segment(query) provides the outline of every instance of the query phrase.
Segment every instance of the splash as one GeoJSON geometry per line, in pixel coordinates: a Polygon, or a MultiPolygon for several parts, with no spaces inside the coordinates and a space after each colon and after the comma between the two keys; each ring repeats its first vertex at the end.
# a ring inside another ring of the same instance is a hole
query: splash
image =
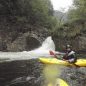
{"type": "Polygon", "coordinates": [[[55,51],[55,45],[53,41],[51,36],[50,36],[46,38],[45,41],[41,44],[43,45],[38,48],[34,50],[28,52],[30,56],[31,54],[33,58],[35,56],[36,57],[40,57],[47,56],[45,57],[50,56],[49,50],[50,52],[50,50],[55,51]]]}
{"type": "Polygon", "coordinates": [[[43,42],[41,47],[38,49],[43,50],[43,49],[50,50],[54,50],[55,52],[55,45],[53,41],[51,36],[50,36],[46,38],[44,42],[43,42]]]}
{"type": "Polygon", "coordinates": [[[13,60],[21,60],[32,59],[41,57],[46,56],[46,57],[49,56],[49,50],[55,51],[55,45],[53,41],[51,36],[49,36],[49,38],[48,36],[42,44],[43,45],[38,48],[34,50],[29,51],[17,52],[0,52],[0,60],[12,61],[13,60]]]}

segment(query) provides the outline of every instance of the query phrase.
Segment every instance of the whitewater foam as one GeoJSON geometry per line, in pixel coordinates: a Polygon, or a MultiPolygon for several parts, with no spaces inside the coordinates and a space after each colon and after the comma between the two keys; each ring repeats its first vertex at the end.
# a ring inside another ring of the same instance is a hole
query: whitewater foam
{"type": "Polygon", "coordinates": [[[38,48],[30,51],[16,52],[0,52],[0,60],[3,60],[4,59],[8,61],[11,60],[9,61],[14,60],[21,60],[28,59],[32,59],[45,56],[48,57],[46,56],[50,56],[49,52],[51,49],[54,53],[55,49],[55,45],[53,41],[51,36],[49,36],[49,38],[48,36],[42,44],[43,45],[38,48]]]}

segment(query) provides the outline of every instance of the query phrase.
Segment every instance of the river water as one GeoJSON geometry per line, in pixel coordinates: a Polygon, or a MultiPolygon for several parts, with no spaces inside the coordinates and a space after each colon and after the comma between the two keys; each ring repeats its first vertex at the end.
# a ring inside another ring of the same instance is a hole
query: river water
{"type": "Polygon", "coordinates": [[[55,45],[51,37],[46,38],[45,40],[39,48],[35,49],[35,50],[19,52],[0,52],[0,86],[48,86],[43,84],[45,83],[42,82],[49,81],[47,82],[55,81],[55,79],[59,77],[65,80],[69,85],[70,86],[86,86],[86,68],[82,67],[83,68],[76,68],[66,67],[62,67],[55,65],[46,65],[39,62],[37,58],[42,57],[46,57],[46,58],[50,56],[49,50],[50,51],[51,49],[54,53],[55,51],[55,45]]]}

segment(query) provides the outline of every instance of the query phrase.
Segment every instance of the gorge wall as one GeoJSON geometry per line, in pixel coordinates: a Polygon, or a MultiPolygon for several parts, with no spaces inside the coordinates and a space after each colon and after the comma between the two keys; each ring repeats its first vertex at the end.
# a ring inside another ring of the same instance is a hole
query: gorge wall
{"type": "MultiPolygon", "coordinates": [[[[15,52],[20,51],[28,51],[39,47],[46,38],[50,35],[47,29],[43,27],[39,26],[34,26],[27,24],[29,23],[13,22],[14,21],[9,22],[5,21],[5,18],[4,20],[2,19],[0,23],[0,51],[10,51],[14,52],[17,51],[15,52]]],[[[54,36],[53,37],[51,33],[51,35],[52,36],[54,43],[55,41],[56,50],[64,50],[66,44],[71,44],[73,47],[73,49],[78,50],[80,50],[86,52],[86,34],[85,34],[75,37],[67,39],[69,38],[62,38],[54,36]]]]}

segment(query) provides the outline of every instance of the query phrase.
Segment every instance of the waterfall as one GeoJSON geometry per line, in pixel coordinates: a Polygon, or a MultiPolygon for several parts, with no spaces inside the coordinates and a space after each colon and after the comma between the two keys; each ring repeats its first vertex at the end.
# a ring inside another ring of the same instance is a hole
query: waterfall
{"type": "Polygon", "coordinates": [[[42,49],[50,50],[54,50],[55,52],[55,45],[53,41],[51,36],[50,36],[46,38],[44,42],[43,42],[41,47],[39,49],[43,50],[42,49]]]}

